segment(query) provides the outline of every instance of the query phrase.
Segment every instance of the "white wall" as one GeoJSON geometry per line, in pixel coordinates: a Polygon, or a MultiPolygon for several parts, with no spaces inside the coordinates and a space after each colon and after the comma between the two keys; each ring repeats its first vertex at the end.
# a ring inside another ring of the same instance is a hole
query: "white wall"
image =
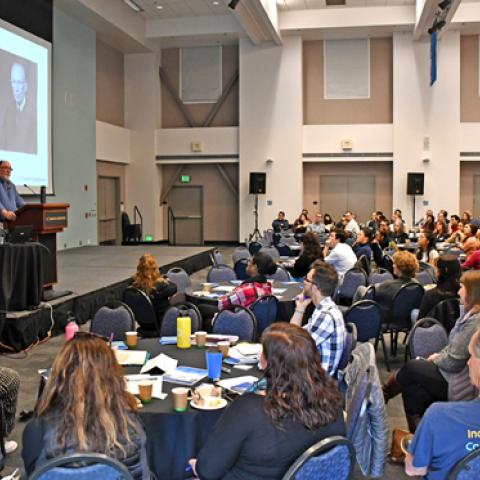
{"type": "Polygon", "coordinates": [[[460,126],[460,152],[480,152],[480,123],[462,123],[460,126]]]}
{"type": "Polygon", "coordinates": [[[99,160],[127,164],[130,162],[130,132],[128,129],[100,121],[96,121],[96,159],[99,160]]]}
{"type": "Polygon", "coordinates": [[[460,37],[458,32],[446,32],[438,45],[438,80],[431,88],[429,84],[429,42],[413,42],[411,34],[395,33],[393,39],[393,116],[394,120],[393,131],[394,160],[393,167],[393,207],[402,209],[410,222],[412,209],[412,198],[406,195],[407,172],[425,172],[425,196],[418,197],[416,219],[424,212],[425,208],[431,208],[435,211],[444,208],[450,212],[459,212],[459,163],[460,141],[460,37]],[[423,148],[423,137],[430,137],[430,150],[426,153],[423,148]],[[430,158],[430,163],[425,164],[421,161],[426,157],[430,158]],[[428,207],[421,204],[423,199],[429,202],[428,207]]]}
{"type": "Polygon", "coordinates": [[[253,195],[249,195],[249,173],[253,171],[267,171],[267,195],[260,195],[259,216],[260,230],[270,227],[279,210],[285,210],[288,218],[295,218],[302,206],[302,125],[303,121],[302,74],[302,43],[299,36],[284,39],[283,46],[254,46],[249,39],[240,38],[239,59],[240,76],[239,97],[239,108],[240,130],[239,142],[240,160],[239,200],[240,210],[240,240],[244,240],[253,229],[253,195]],[[266,159],[274,159],[272,166],[266,167],[266,159]],[[271,200],[273,205],[267,206],[267,200],[271,200]]]}

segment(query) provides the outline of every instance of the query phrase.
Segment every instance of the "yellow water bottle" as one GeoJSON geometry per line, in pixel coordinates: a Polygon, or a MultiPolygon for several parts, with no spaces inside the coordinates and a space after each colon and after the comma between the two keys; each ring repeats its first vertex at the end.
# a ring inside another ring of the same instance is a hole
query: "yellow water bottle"
{"type": "Polygon", "coordinates": [[[180,311],[177,320],[177,348],[186,349],[191,347],[191,319],[188,314],[188,311],[180,311]]]}

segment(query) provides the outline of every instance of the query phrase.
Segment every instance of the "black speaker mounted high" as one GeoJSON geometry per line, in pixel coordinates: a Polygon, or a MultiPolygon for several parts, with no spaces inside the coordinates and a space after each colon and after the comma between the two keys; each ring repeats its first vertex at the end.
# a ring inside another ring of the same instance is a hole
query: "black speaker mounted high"
{"type": "Polygon", "coordinates": [[[407,195],[424,195],[424,173],[417,173],[409,172],[407,175],[407,195]]]}
{"type": "Polygon", "coordinates": [[[249,186],[250,194],[266,194],[266,172],[250,172],[250,181],[249,186]]]}

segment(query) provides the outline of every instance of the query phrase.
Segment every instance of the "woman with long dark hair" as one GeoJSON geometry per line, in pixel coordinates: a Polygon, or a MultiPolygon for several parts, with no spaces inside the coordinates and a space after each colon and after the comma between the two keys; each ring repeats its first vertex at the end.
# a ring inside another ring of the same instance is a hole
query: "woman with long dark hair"
{"type": "Polygon", "coordinates": [[[133,477],[137,480],[150,478],[145,449],[146,436],[136,416],[137,401],[133,395],[126,391],[124,373],[107,341],[93,334],[79,331],[72,340],[66,343],[55,358],[50,376],[38,404],[36,412],[37,416],[27,426],[23,435],[23,448],[22,455],[27,473],[31,474],[34,469],[48,460],[68,453],[81,452],[101,453],[119,460],[128,468],[133,477]]]}
{"type": "Polygon", "coordinates": [[[333,435],[343,435],[345,431],[339,392],[335,381],[330,378],[322,368],[320,355],[310,334],[300,327],[285,323],[276,323],[267,329],[262,336],[263,353],[261,362],[265,369],[267,388],[264,396],[251,393],[247,393],[236,399],[221,417],[196,459],[190,461],[194,471],[200,479],[245,480],[259,480],[280,478],[303,451],[323,438],[333,435]]]}
{"type": "Polygon", "coordinates": [[[462,241],[461,247],[464,251],[467,257],[472,253],[479,248],[479,242],[476,236],[477,235],[478,227],[474,224],[469,223],[465,224],[463,229],[464,237],[462,241]]]}
{"type": "Polygon", "coordinates": [[[423,262],[428,263],[434,266],[439,254],[436,248],[436,242],[435,235],[430,232],[422,232],[419,237],[418,242],[417,259],[423,262]]]}
{"type": "Polygon", "coordinates": [[[295,262],[293,269],[291,272],[294,277],[299,278],[303,278],[309,271],[311,266],[314,261],[323,257],[321,248],[316,235],[312,232],[308,232],[303,235],[300,241],[301,249],[301,253],[295,262]]]}

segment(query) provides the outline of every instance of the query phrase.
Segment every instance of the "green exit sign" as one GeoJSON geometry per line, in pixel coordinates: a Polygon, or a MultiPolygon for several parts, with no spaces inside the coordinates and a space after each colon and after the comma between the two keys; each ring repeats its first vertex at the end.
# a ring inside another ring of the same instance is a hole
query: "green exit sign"
{"type": "Polygon", "coordinates": [[[180,179],[181,183],[190,183],[191,179],[190,175],[181,175],[180,179]]]}
{"type": "Polygon", "coordinates": [[[151,235],[145,235],[145,241],[148,242],[153,242],[153,236],[151,235]]]}

